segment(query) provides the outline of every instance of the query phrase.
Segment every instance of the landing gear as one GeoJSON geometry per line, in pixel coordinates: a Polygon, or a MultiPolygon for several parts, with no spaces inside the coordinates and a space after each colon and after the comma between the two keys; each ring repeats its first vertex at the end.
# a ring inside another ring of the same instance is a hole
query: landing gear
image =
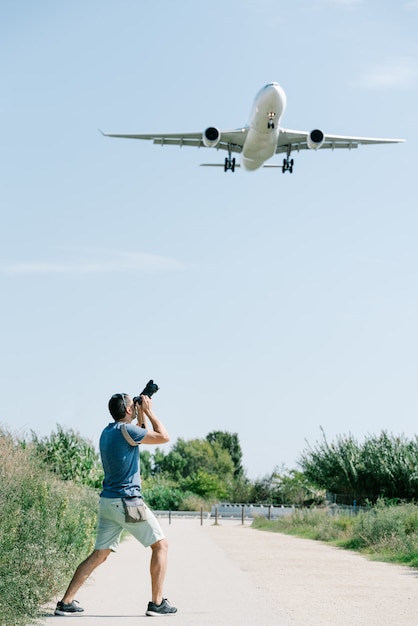
{"type": "Polygon", "coordinates": [[[287,154],[286,158],[283,159],[282,172],[283,173],[284,173],[288,170],[291,174],[293,171],[294,160],[290,158],[291,154],[291,148],[290,144],[287,148],[287,154]]]}
{"type": "Polygon", "coordinates": [[[274,112],[269,112],[267,115],[268,120],[267,124],[267,128],[270,129],[274,129],[275,127],[274,119],[276,115],[276,113],[274,112]]]}
{"type": "Polygon", "coordinates": [[[235,166],[236,160],[235,158],[231,158],[231,154],[229,152],[229,156],[225,158],[224,168],[224,172],[226,172],[230,169],[233,173],[235,170],[235,166]]]}
{"type": "Polygon", "coordinates": [[[294,160],[293,159],[285,158],[283,160],[282,171],[284,174],[287,170],[290,173],[294,172],[293,171],[294,160]]]}

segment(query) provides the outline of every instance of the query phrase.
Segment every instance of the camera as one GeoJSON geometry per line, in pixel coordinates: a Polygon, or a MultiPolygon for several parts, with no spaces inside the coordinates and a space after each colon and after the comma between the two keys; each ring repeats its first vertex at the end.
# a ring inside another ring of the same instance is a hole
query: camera
{"type": "Polygon", "coordinates": [[[159,388],[157,384],[156,385],[152,379],[150,380],[149,380],[142,392],[137,396],[133,398],[133,402],[140,405],[142,404],[142,400],[141,395],[145,395],[151,398],[152,395],[157,392],[159,388]]]}

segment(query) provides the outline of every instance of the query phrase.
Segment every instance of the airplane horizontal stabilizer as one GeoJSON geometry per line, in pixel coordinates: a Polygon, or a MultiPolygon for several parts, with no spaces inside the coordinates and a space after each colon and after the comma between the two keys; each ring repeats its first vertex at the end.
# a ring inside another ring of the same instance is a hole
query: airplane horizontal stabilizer
{"type": "MultiPolygon", "coordinates": [[[[216,167],[220,167],[224,168],[225,167],[224,163],[204,163],[199,165],[201,166],[216,167]]],[[[240,167],[240,165],[239,164],[235,164],[234,168],[240,167]]]]}

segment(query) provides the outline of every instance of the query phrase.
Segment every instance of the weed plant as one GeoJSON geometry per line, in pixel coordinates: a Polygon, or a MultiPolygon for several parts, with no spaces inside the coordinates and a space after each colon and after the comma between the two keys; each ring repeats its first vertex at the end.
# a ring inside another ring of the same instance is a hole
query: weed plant
{"type": "Polygon", "coordinates": [[[383,431],[378,435],[370,435],[361,444],[351,434],[338,436],[334,442],[328,443],[324,431],[322,440],[313,447],[309,446],[302,454],[298,463],[306,479],[316,486],[338,495],[339,502],[350,504],[355,500],[360,504],[370,501],[374,503],[380,498],[399,498],[407,502],[418,500],[418,470],[416,461],[418,453],[418,435],[410,440],[403,435],[397,436],[383,431]]]}
{"type": "Polygon", "coordinates": [[[93,489],[61,481],[49,472],[35,455],[32,446],[18,441],[9,433],[0,428],[0,552],[0,619],[3,626],[24,626],[33,622],[38,615],[41,606],[63,591],[76,566],[92,550],[95,532],[98,495],[93,489]]]}
{"type": "Polygon", "coordinates": [[[280,532],[330,543],[337,546],[358,551],[376,560],[398,563],[418,568],[418,505],[413,503],[399,504],[387,502],[382,499],[378,501],[376,505],[365,510],[359,511],[357,515],[350,515],[325,509],[303,509],[295,510],[293,514],[274,521],[268,521],[261,517],[256,518],[253,523],[253,528],[275,532],[280,532]]]}

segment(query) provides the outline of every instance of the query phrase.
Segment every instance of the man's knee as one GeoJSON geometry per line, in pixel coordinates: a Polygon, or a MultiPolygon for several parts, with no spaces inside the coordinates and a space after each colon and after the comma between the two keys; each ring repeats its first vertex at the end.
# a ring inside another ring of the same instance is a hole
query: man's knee
{"type": "Polygon", "coordinates": [[[91,560],[95,562],[96,566],[97,566],[103,563],[108,557],[112,550],[108,549],[97,549],[99,550],[94,550],[90,557],[91,560]]]}
{"type": "Polygon", "coordinates": [[[168,542],[165,538],[158,541],[151,545],[151,549],[155,552],[159,552],[163,553],[164,552],[166,553],[168,550],[168,542]]]}

